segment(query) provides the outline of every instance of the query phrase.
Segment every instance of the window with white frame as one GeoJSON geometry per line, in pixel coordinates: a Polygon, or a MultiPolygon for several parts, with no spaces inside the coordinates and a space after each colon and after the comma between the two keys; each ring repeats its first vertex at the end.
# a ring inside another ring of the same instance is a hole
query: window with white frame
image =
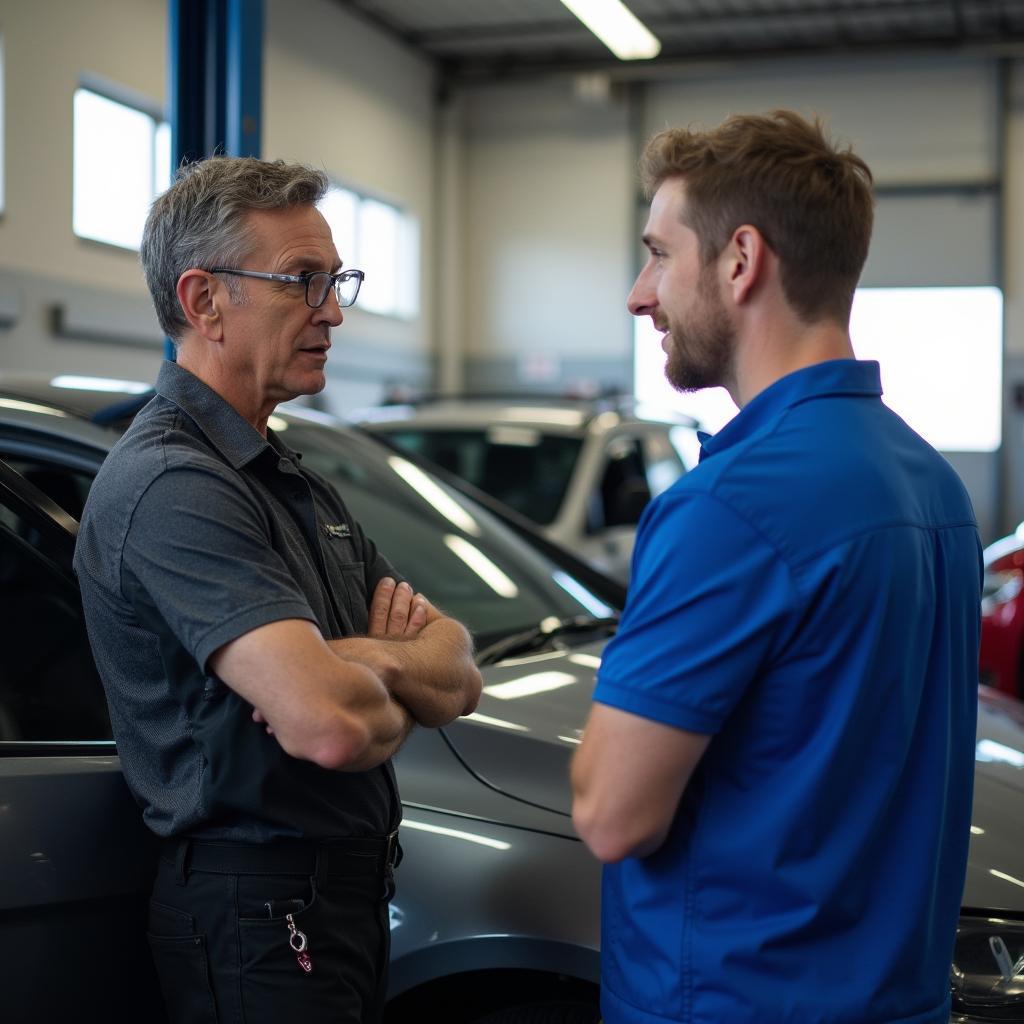
{"type": "Polygon", "coordinates": [[[145,220],[152,200],[170,185],[170,126],[153,112],[109,97],[86,87],[79,87],[74,94],[73,206],[73,230],[77,236],[129,249],[139,249],[145,220]]]}
{"type": "Polygon", "coordinates": [[[411,319],[419,313],[419,227],[416,219],[393,205],[361,195],[347,188],[332,186],[319,208],[331,227],[336,247],[345,265],[362,269],[366,275],[357,304],[359,308],[378,314],[411,319]]]}
{"type": "MultiPolygon", "coordinates": [[[[856,357],[880,362],[884,401],[935,448],[947,452],[993,452],[1001,445],[1003,334],[1003,295],[996,287],[918,287],[910,288],[858,288],[849,326],[856,357]]],[[[674,391],[664,378],[665,355],[660,346],[660,336],[647,317],[635,320],[634,341],[635,392],[638,401],[670,408],[696,417],[709,432],[717,432],[737,411],[728,394],[722,387],[683,395],[674,391]]]]}

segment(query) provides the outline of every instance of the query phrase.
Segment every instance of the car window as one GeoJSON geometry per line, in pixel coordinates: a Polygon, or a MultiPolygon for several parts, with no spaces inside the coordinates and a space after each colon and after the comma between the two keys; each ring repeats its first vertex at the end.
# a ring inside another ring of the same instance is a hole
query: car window
{"type": "Polygon", "coordinates": [[[593,532],[616,526],[634,526],[638,523],[644,508],[651,498],[651,491],[648,481],[645,461],[639,439],[629,435],[621,435],[611,440],[606,451],[606,464],[596,491],[591,497],[588,507],[588,531],[593,532]]]}
{"type": "Polygon", "coordinates": [[[77,586],[70,574],[71,545],[56,543],[51,524],[33,518],[6,502],[0,503],[0,648],[3,659],[0,675],[0,742],[53,742],[110,740],[111,732],[104,694],[89,648],[77,586]]]}
{"type": "Polygon", "coordinates": [[[648,483],[652,497],[656,497],[672,486],[687,469],[667,433],[657,433],[652,431],[644,436],[644,458],[648,483]]]}
{"type": "Polygon", "coordinates": [[[541,525],[548,525],[557,517],[582,446],[582,440],[573,437],[544,433],[530,426],[506,426],[496,425],[484,430],[429,430],[410,428],[388,433],[388,438],[400,446],[437,464],[461,477],[541,525]]]}
{"type": "Polygon", "coordinates": [[[486,511],[417,469],[412,463],[367,439],[355,444],[352,437],[333,430],[297,423],[289,426],[283,438],[302,455],[302,463],[332,483],[364,529],[399,572],[447,614],[463,621],[481,647],[551,616],[608,615],[614,611],[577,578],[515,536],[486,511]]]}
{"type": "Polygon", "coordinates": [[[92,480],[92,474],[58,465],[40,457],[28,457],[16,455],[5,451],[0,452],[5,462],[41,490],[76,520],[80,521],[85,502],[92,480]]]}

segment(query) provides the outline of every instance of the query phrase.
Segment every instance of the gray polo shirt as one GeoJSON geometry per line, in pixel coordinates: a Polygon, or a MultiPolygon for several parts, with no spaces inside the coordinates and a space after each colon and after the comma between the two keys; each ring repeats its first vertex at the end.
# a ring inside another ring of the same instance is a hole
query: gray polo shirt
{"type": "Polygon", "coordinates": [[[396,827],[400,812],[392,764],[361,773],[331,771],[289,756],[251,717],[252,707],[208,670],[208,658],[224,644],[265,623],[292,618],[314,621],[328,640],[366,632],[368,596],[384,575],[401,579],[359,527],[332,486],[309,470],[269,429],[266,440],[207,385],[174,362],[162,364],[154,397],[111,451],[95,480],[84,512],[75,557],[91,644],[105,688],[124,775],[151,829],[161,836],[184,835],[245,841],[302,836],[382,835],[396,827]]]}

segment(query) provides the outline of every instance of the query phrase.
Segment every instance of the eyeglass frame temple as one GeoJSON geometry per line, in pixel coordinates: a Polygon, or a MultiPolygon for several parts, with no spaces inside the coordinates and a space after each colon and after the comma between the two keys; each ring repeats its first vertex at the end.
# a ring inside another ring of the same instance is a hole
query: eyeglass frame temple
{"type": "Polygon", "coordinates": [[[365,278],[365,272],[356,268],[346,268],[335,274],[320,271],[294,275],[261,272],[232,268],[216,267],[206,272],[211,273],[225,273],[240,276],[295,284],[304,283],[304,299],[308,308],[319,309],[326,300],[329,292],[333,289],[340,308],[349,308],[354,304],[365,278]],[[314,276],[326,275],[330,281],[319,304],[313,305],[309,299],[309,287],[314,276]],[[350,279],[354,275],[358,280],[355,295],[349,303],[343,305],[337,293],[343,277],[350,279]]]}

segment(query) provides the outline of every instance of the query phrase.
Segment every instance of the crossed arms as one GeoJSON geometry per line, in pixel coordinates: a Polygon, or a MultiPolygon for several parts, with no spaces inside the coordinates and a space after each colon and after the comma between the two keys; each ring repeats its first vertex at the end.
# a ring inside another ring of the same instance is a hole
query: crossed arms
{"type": "Polygon", "coordinates": [[[382,763],[397,750],[415,723],[435,728],[473,711],[479,699],[482,681],[473,661],[470,636],[459,623],[440,614],[421,594],[388,578],[379,582],[370,604],[368,636],[326,640],[314,623],[301,619],[286,619],[261,626],[224,645],[211,656],[210,667],[229,687],[254,706],[253,721],[264,724],[287,753],[330,769],[363,771],[382,763]]]}

